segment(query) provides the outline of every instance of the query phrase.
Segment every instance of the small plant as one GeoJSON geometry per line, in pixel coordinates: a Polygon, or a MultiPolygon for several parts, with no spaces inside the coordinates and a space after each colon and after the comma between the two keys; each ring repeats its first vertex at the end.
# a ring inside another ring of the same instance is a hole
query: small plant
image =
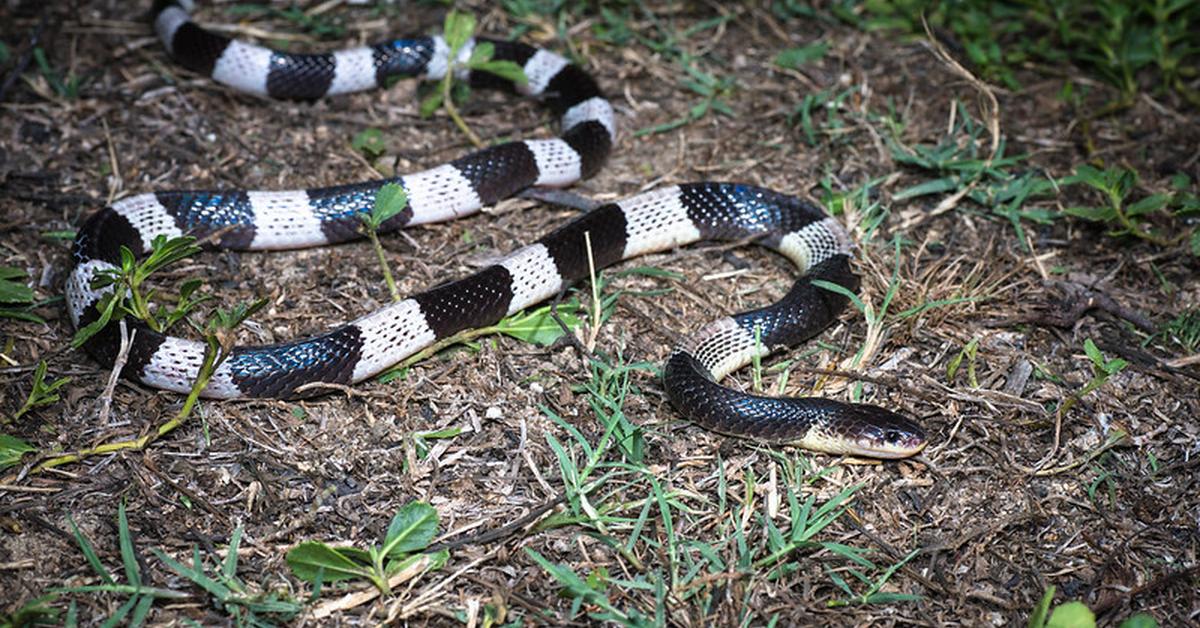
{"type": "Polygon", "coordinates": [[[378,238],[378,231],[386,221],[401,213],[408,205],[407,194],[401,185],[394,183],[389,183],[382,186],[377,192],[372,210],[368,213],[360,214],[365,232],[372,244],[382,269],[387,287],[393,301],[398,302],[401,298],[393,277],[383,248],[378,238]]]}
{"type": "Polygon", "coordinates": [[[456,125],[476,147],[482,148],[486,145],[469,127],[462,118],[454,102],[453,94],[456,72],[468,70],[487,72],[521,85],[529,83],[522,67],[511,61],[494,60],[495,46],[489,42],[477,42],[466,62],[458,61],[459,53],[475,33],[476,21],[474,15],[451,10],[444,19],[444,37],[449,49],[449,63],[444,76],[433,93],[429,94],[420,104],[421,116],[429,116],[440,107],[444,108],[456,125]]]}
{"type": "Polygon", "coordinates": [[[964,347],[955,358],[954,358],[947,364],[946,373],[947,381],[952,383],[961,365],[963,360],[967,359],[967,377],[969,385],[974,388],[978,388],[979,386],[976,374],[976,358],[979,342],[979,338],[973,338],[964,347]]]}
{"type": "MultiPolygon", "coordinates": [[[[906,601],[920,600],[921,596],[916,594],[885,592],[880,590],[893,575],[916,555],[918,550],[914,550],[902,559],[884,570],[880,576],[873,579],[858,568],[847,567],[846,571],[868,588],[861,593],[855,593],[852,587],[835,571],[827,567],[825,569],[826,573],[838,588],[845,592],[848,597],[842,600],[832,600],[827,605],[831,607],[839,607],[854,604],[885,604],[906,601]]],[[[827,549],[854,562],[862,567],[872,570],[880,570],[879,566],[865,557],[863,550],[835,543],[824,543],[827,549]]]]}
{"type": "MultiPolygon", "coordinates": [[[[42,48],[37,46],[33,51],[33,58],[42,77],[58,97],[67,100],[76,100],[79,96],[82,80],[78,75],[70,74],[64,77],[51,67],[42,48]]],[[[43,96],[47,95],[39,92],[43,96]]]]}
{"type": "Polygon", "coordinates": [[[824,42],[817,42],[806,46],[789,48],[782,51],[775,57],[774,63],[779,66],[786,69],[796,69],[805,64],[823,58],[830,46],[824,42]]]}
{"type": "Polygon", "coordinates": [[[427,504],[419,502],[409,502],[392,519],[380,546],[372,545],[365,550],[353,547],[335,547],[316,541],[303,542],[287,553],[287,561],[296,577],[320,587],[322,583],[353,579],[366,579],[384,595],[391,595],[390,579],[401,572],[419,566],[424,570],[440,568],[449,557],[445,550],[429,554],[417,553],[427,548],[438,531],[438,516],[436,510],[427,504]]]}
{"type": "Polygon", "coordinates": [[[614,623],[618,625],[630,627],[648,627],[656,625],[652,619],[644,616],[635,609],[626,611],[615,606],[604,593],[602,578],[590,576],[585,580],[568,567],[552,562],[533,549],[525,548],[527,555],[563,586],[562,594],[573,599],[570,617],[576,617],[585,603],[600,610],[587,613],[589,617],[601,623],[614,623]]]}
{"type": "Polygon", "coordinates": [[[1118,373],[1128,365],[1126,360],[1119,358],[1107,360],[1091,339],[1084,340],[1084,350],[1091,363],[1092,377],[1077,393],[1067,398],[1059,408],[1059,413],[1064,414],[1074,406],[1078,399],[1099,388],[1112,376],[1118,373]]]}
{"type": "Polygon", "coordinates": [[[51,405],[60,401],[58,390],[71,381],[70,377],[59,378],[50,383],[46,383],[47,363],[42,359],[34,370],[33,380],[30,392],[22,406],[7,420],[0,423],[7,423],[16,421],[29,411],[35,408],[51,405]]]}
{"type": "Polygon", "coordinates": [[[1200,231],[1175,227],[1176,235],[1169,236],[1166,229],[1145,224],[1153,215],[1170,220],[1200,212],[1200,201],[1187,191],[1191,182],[1184,174],[1173,179],[1174,194],[1156,193],[1131,202],[1130,197],[1138,182],[1138,172],[1124,168],[1111,168],[1103,170],[1085,164],[1077,167],[1075,174],[1062,180],[1062,184],[1081,184],[1099,193],[1103,201],[1100,205],[1068,207],[1064,210],[1066,214],[1091,221],[1112,224],[1116,227],[1111,235],[1131,235],[1164,247],[1175,246],[1190,237],[1192,253],[1200,257],[1200,231]]]}
{"type": "Polygon", "coordinates": [[[128,596],[128,600],[111,616],[107,619],[105,625],[117,625],[123,622],[135,627],[142,625],[154,602],[159,599],[180,600],[189,599],[189,595],[177,591],[148,586],[144,584],[140,563],[136,557],[133,540],[128,524],[125,505],[122,500],[118,510],[118,537],[121,557],[126,583],[120,584],[103,564],[90,541],[69,516],[68,522],[79,546],[87,561],[100,580],[101,584],[52,589],[52,593],[109,593],[128,596]]]}
{"type": "Polygon", "coordinates": [[[244,582],[237,578],[238,551],[244,530],[239,526],[232,534],[225,559],[214,573],[209,574],[198,547],[193,548],[191,566],[175,560],[157,548],[152,549],[156,556],[171,569],[211,595],[217,608],[229,615],[237,626],[273,626],[277,622],[286,622],[298,615],[303,608],[301,604],[286,598],[282,598],[276,593],[252,593],[244,582]]]}
{"type": "Polygon", "coordinates": [[[965,198],[1010,222],[1022,247],[1026,247],[1026,237],[1021,221],[1025,220],[1048,225],[1057,215],[1049,210],[1026,207],[1026,202],[1032,198],[1050,196],[1056,191],[1055,182],[1031,172],[1017,174],[1011,171],[1026,160],[1026,155],[1006,156],[1004,138],[993,138],[994,150],[986,141],[987,126],[974,119],[960,101],[955,101],[955,126],[936,145],[920,144],[908,146],[893,138],[886,140],[892,157],[896,162],[937,176],[897,192],[893,196],[894,202],[935,195],[944,195],[943,203],[965,198]]]}
{"type": "Polygon", "coordinates": [[[152,329],[161,333],[186,316],[195,306],[212,297],[206,296],[193,297],[202,280],[194,279],[185,282],[181,287],[179,297],[174,307],[166,311],[162,306],[151,312],[151,300],[154,296],[153,289],[146,290],[143,285],[150,276],[168,266],[193,255],[201,250],[192,236],[169,238],[161,234],[153,239],[150,254],[139,262],[132,251],[123,244],[120,248],[120,267],[100,271],[92,280],[92,289],[113,288],[97,305],[101,315],[97,320],[79,329],[72,340],[72,347],[77,348],[114,320],[118,320],[129,314],[144,322],[152,329]]]}
{"type": "Polygon", "coordinates": [[[88,456],[104,454],[122,450],[142,450],[157,439],[176,429],[186,421],[198,402],[201,393],[205,389],[218,368],[231,354],[235,341],[234,330],[269,301],[264,298],[248,304],[242,302],[227,310],[218,308],[204,326],[203,331],[206,350],[196,378],[183,404],[174,417],[138,438],[132,440],[109,442],[87,449],[55,457],[40,463],[34,471],[40,471],[78,461],[88,456]]]}
{"type": "Polygon", "coordinates": [[[733,94],[737,82],[733,76],[719,77],[699,69],[689,61],[684,61],[683,68],[690,77],[683,80],[682,85],[685,89],[700,97],[699,101],[691,105],[685,114],[667,122],[638,130],[634,133],[635,137],[666,132],[695,122],[714,112],[731,117],[736,115],[725,101],[733,94]]]}
{"type": "Polygon", "coordinates": [[[1158,336],[1173,342],[1181,348],[1185,354],[1193,354],[1200,350],[1200,307],[1194,307],[1184,311],[1163,326],[1158,336]]]}
{"type": "Polygon", "coordinates": [[[0,615],[0,628],[25,628],[39,626],[76,626],[78,620],[76,605],[72,603],[66,616],[60,624],[59,620],[60,610],[47,605],[58,597],[54,595],[47,595],[32,599],[10,613],[0,615]]]}
{"type": "Polygon", "coordinates": [[[351,142],[351,147],[358,152],[372,165],[381,157],[386,153],[387,147],[383,137],[383,133],[380,129],[371,127],[359,132],[355,134],[351,142]]]}
{"type": "Polygon", "coordinates": [[[0,266],[0,318],[6,318],[27,321],[37,323],[42,323],[46,321],[29,311],[34,305],[34,297],[33,290],[23,281],[26,276],[25,271],[19,268],[8,266],[0,266]]]}

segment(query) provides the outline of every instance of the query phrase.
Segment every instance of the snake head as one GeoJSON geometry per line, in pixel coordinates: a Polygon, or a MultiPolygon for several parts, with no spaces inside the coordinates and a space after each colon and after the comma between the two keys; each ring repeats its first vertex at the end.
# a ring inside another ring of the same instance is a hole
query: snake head
{"type": "MultiPolygon", "coordinates": [[[[795,444],[803,447],[828,453],[887,459],[907,458],[918,453],[927,445],[926,433],[917,423],[901,415],[876,406],[825,401],[823,405],[826,413],[824,420],[816,422],[795,444]]],[[[810,398],[804,401],[811,402],[817,401],[810,398]]]]}
{"type": "Polygon", "coordinates": [[[927,438],[922,427],[910,419],[894,412],[875,406],[856,404],[850,406],[849,412],[854,415],[854,420],[846,422],[846,439],[848,454],[890,459],[910,457],[920,452],[927,444],[927,438]]]}

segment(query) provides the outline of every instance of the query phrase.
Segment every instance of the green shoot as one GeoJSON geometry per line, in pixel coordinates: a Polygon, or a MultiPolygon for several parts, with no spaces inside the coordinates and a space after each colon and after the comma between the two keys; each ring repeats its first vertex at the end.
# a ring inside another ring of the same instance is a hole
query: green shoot
{"type": "Polygon", "coordinates": [[[1200,351],[1200,307],[1194,307],[1184,311],[1165,324],[1158,335],[1163,338],[1171,340],[1187,354],[1193,354],[1200,351]]]}
{"type": "Polygon", "coordinates": [[[979,338],[974,338],[968,342],[955,358],[948,363],[946,370],[947,382],[953,382],[964,358],[967,360],[967,375],[969,385],[973,388],[978,388],[979,386],[976,374],[976,358],[979,342],[979,338]]]}
{"type": "Polygon", "coordinates": [[[117,609],[107,620],[105,625],[117,625],[123,622],[130,626],[142,626],[154,602],[159,599],[174,600],[184,600],[190,598],[188,594],[172,590],[148,586],[144,583],[127,519],[125,504],[121,501],[118,511],[118,538],[122,565],[125,577],[125,584],[119,583],[111,572],[103,565],[91,542],[69,516],[68,522],[79,546],[87,561],[100,580],[101,584],[57,588],[50,591],[55,594],[72,593],[106,593],[128,596],[128,600],[117,609]]]}
{"type": "Polygon", "coordinates": [[[6,434],[0,433],[0,471],[19,464],[24,455],[36,451],[36,449],[23,440],[6,434]]]}
{"type": "MultiPolygon", "coordinates": [[[[72,73],[62,77],[59,72],[52,68],[46,57],[44,50],[40,47],[35,47],[33,51],[33,58],[40,72],[40,76],[51,89],[56,96],[65,100],[75,100],[79,97],[82,84],[82,78],[72,73]]],[[[30,82],[31,86],[42,95],[47,96],[40,91],[35,83],[30,82]]]]}
{"type": "Polygon", "coordinates": [[[180,296],[174,308],[165,311],[161,306],[156,312],[151,312],[150,301],[155,291],[145,289],[144,284],[150,276],[168,266],[193,255],[200,251],[194,237],[186,236],[171,238],[161,235],[154,238],[149,256],[139,262],[129,248],[120,246],[120,267],[102,271],[93,279],[92,289],[113,288],[97,305],[101,315],[96,321],[79,329],[72,340],[72,347],[77,348],[114,320],[118,320],[129,314],[144,322],[153,330],[161,333],[180,320],[196,306],[211,297],[207,296],[192,297],[200,284],[199,280],[186,281],[181,288],[180,296]]]}
{"type": "Polygon", "coordinates": [[[625,611],[614,605],[598,586],[603,585],[590,575],[586,581],[568,567],[552,562],[533,549],[525,548],[527,555],[551,576],[563,586],[563,594],[573,599],[570,615],[575,617],[585,604],[600,609],[588,613],[589,617],[601,623],[614,623],[624,626],[652,626],[656,624],[635,610],[625,611]]]}
{"type": "Polygon", "coordinates": [[[43,319],[29,311],[34,303],[34,294],[32,288],[26,285],[23,280],[26,276],[25,271],[17,267],[5,266],[0,266],[0,318],[6,318],[38,323],[45,323],[43,319]]]}
{"type": "Polygon", "coordinates": [[[191,414],[199,400],[200,395],[207,386],[220,364],[231,355],[235,339],[234,330],[266,304],[268,299],[260,299],[249,304],[240,303],[228,310],[217,309],[203,329],[206,351],[196,378],[182,406],[175,416],[158,427],[136,439],[110,442],[75,452],[58,456],[42,462],[34,470],[41,471],[81,460],[89,456],[106,454],[122,450],[142,450],[151,443],[181,426],[191,414]]]}
{"type": "Polygon", "coordinates": [[[35,408],[51,405],[58,402],[60,398],[58,390],[71,381],[70,377],[59,378],[50,383],[45,382],[48,367],[46,362],[42,360],[38,364],[34,372],[33,380],[30,392],[22,406],[13,414],[11,418],[0,423],[7,423],[16,421],[29,411],[35,408]]]}
{"type": "Polygon", "coordinates": [[[303,605],[282,597],[276,592],[252,592],[246,584],[237,578],[238,551],[244,530],[239,526],[232,534],[224,561],[210,575],[198,547],[193,547],[191,565],[177,561],[158,548],[152,549],[156,556],[168,567],[206,592],[212,597],[214,605],[232,618],[237,626],[268,626],[291,620],[303,610],[303,605]]]}
{"type": "Polygon", "coordinates": [[[401,508],[392,519],[381,545],[372,545],[366,550],[353,547],[334,547],[321,542],[305,541],[288,552],[287,561],[296,577],[320,587],[321,583],[352,579],[363,579],[368,581],[384,595],[390,595],[393,578],[401,574],[416,575],[425,571],[440,568],[449,558],[445,550],[429,554],[418,553],[428,547],[438,530],[438,514],[428,503],[410,502],[401,508]]]}
{"type": "Polygon", "coordinates": [[[381,130],[377,128],[367,128],[354,135],[351,143],[351,147],[360,153],[366,159],[369,164],[373,166],[376,161],[386,153],[386,144],[383,138],[383,134],[381,130]]]}
{"type": "Polygon", "coordinates": [[[376,194],[374,205],[370,213],[360,214],[365,232],[370,240],[384,274],[384,278],[393,302],[399,302],[401,298],[384,251],[378,237],[378,231],[385,222],[401,213],[408,205],[408,200],[406,192],[402,186],[396,183],[389,183],[382,186],[376,194]]]}
{"type": "Polygon", "coordinates": [[[726,101],[732,96],[736,86],[736,80],[733,76],[719,77],[698,69],[689,60],[684,62],[683,68],[690,77],[681,82],[685,89],[700,97],[698,101],[692,104],[685,114],[672,120],[635,131],[634,137],[667,132],[702,119],[714,111],[724,116],[733,117],[734,113],[726,101]]]}
{"type": "MultiPolygon", "coordinates": [[[[904,601],[915,601],[921,599],[920,595],[914,594],[881,592],[882,588],[893,575],[916,555],[919,550],[914,550],[901,560],[887,568],[879,577],[873,580],[861,571],[853,567],[849,567],[845,570],[868,587],[862,594],[856,594],[851,586],[833,570],[826,568],[826,572],[836,586],[848,595],[848,599],[831,601],[827,604],[831,607],[846,606],[852,604],[883,604],[904,601]]],[[[826,548],[866,568],[877,570],[878,566],[863,556],[860,550],[836,543],[824,543],[826,548]]]]}
{"type": "Polygon", "coordinates": [[[477,42],[466,62],[458,61],[459,53],[475,33],[476,19],[473,14],[453,11],[447,13],[444,22],[444,37],[449,49],[449,63],[445,74],[439,83],[437,90],[425,98],[420,105],[421,116],[429,116],[440,107],[444,108],[456,125],[475,147],[481,148],[486,145],[469,127],[461,116],[454,102],[453,93],[456,73],[468,71],[481,71],[490,73],[518,84],[526,84],[528,80],[522,67],[511,61],[494,60],[494,45],[489,42],[477,42]]]}
{"type": "Polygon", "coordinates": [[[1064,414],[1074,406],[1078,399],[1099,388],[1113,375],[1117,374],[1128,365],[1126,360],[1119,358],[1115,358],[1111,360],[1106,359],[1091,339],[1084,340],[1084,350],[1091,363],[1092,377],[1078,392],[1065,400],[1059,409],[1059,414],[1064,414]]]}
{"type": "Polygon", "coordinates": [[[1113,223],[1116,227],[1112,235],[1131,235],[1159,246],[1168,247],[1177,245],[1200,232],[1193,229],[1179,229],[1175,235],[1168,235],[1164,230],[1143,224],[1154,214],[1169,218],[1200,210],[1200,206],[1193,206],[1195,197],[1187,194],[1185,181],[1183,189],[1178,189],[1176,194],[1156,193],[1131,202],[1130,196],[1138,184],[1138,174],[1134,170],[1122,168],[1111,168],[1103,170],[1085,164],[1077,167],[1075,175],[1062,179],[1061,184],[1081,184],[1099,193],[1103,200],[1103,204],[1092,206],[1073,206],[1063,210],[1066,214],[1094,222],[1113,223]]]}
{"type": "Polygon", "coordinates": [[[819,60],[824,57],[829,48],[828,44],[824,42],[816,42],[805,46],[786,49],[782,51],[775,57],[774,62],[777,66],[787,69],[796,69],[805,64],[810,62],[819,60]]]}

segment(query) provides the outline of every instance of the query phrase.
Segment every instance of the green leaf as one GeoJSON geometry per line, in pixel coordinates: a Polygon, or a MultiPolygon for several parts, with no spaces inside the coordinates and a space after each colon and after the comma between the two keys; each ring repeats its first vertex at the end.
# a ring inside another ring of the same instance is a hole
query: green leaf
{"type": "Polygon", "coordinates": [[[0,308],[0,318],[6,318],[16,320],[20,320],[35,323],[44,324],[45,320],[38,316],[27,311],[18,309],[4,308],[0,308]]]}
{"type": "Polygon", "coordinates": [[[1128,206],[1125,211],[1128,216],[1132,217],[1150,213],[1157,211],[1165,207],[1170,197],[1168,194],[1155,194],[1144,198],[1128,206]]]}
{"type": "Polygon", "coordinates": [[[118,516],[118,532],[120,552],[127,582],[132,585],[140,587],[142,583],[140,573],[139,565],[135,555],[131,533],[129,529],[124,500],[119,503],[118,516]]]}
{"type": "Polygon", "coordinates": [[[1094,628],[1096,624],[1094,614],[1083,602],[1072,601],[1061,604],[1055,608],[1046,624],[1046,628],[1094,628]]]}
{"type": "Polygon", "coordinates": [[[93,569],[105,584],[112,585],[115,581],[110,573],[103,565],[95,551],[89,539],[82,532],[75,523],[73,518],[68,515],[68,522],[85,558],[93,569]]]}
{"type": "Polygon", "coordinates": [[[419,109],[419,114],[422,118],[426,118],[430,116],[442,105],[443,95],[441,91],[434,91],[424,98],[421,103],[419,109]]]}
{"type": "Polygon", "coordinates": [[[69,241],[74,239],[77,235],[75,230],[51,230],[40,233],[43,239],[54,240],[65,240],[69,241]]]}
{"type": "Polygon", "coordinates": [[[1106,363],[1102,353],[1090,338],[1084,340],[1084,349],[1086,354],[1096,367],[1103,367],[1106,363]]]}
{"type": "Polygon", "coordinates": [[[360,153],[369,160],[377,159],[386,152],[386,144],[384,140],[382,131],[377,128],[367,128],[355,134],[351,141],[351,147],[360,153]]]}
{"type": "Polygon", "coordinates": [[[843,296],[850,300],[860,312],[866,312],[866,307],[857,294],[845,287],[839,284],[823,280],[812,280],[811,284],[820,288],[834,292],[843,296]]]}
{"type": "Polygon", "coordinates": [[[79,348],[85,342],[105,327],[113,317],[119,302],[114,293],[110,293],[96,306],[101,308],[101,313],[99,318],[91,323],[77,330],[71,342],[71,348],[79,348]]]}
{"type": "Polygon", "coordinates": [[[387,556],[395,556],[420,550],[426,548],[437,533],[438,525],[438,513],[432,506],[421,502],[410,502],[401,508],[393,518],[386,533],[383,550],[387,556]]]}
{"type": "Polygon", "coordinates": [[[478,42],[472,51],[466,65],[472,68],[492,60],[494,56],[494,44],[490,42],[478,42]]]}
{"type": "Polygon", "coordinates": [[[312,583],[316,583],[319,573],[322,582],[328,582],[356,578],[368,578],[371,572],[345,556],[336,549],[320,542],[305,541],[288,552],[286,559],[296,578],[312,583]]]}
{"type": "Polygon", "coordinates": [[[222,574],[225,579],[232,580],[236,575],[238,559],[238,552],[243,534],[243,526],[239,525],[232,534],[227,550],[227,556],[222,566],[222,574]]]}
{"type": "Polygon", "coordinates": [[[828,44],[821,42],[817,42],[806,46],[786,49],[779,53],[774,60],[775,64],[781,67],[789,69],[795,69],[804,64],[822,58],[829,48],[828,44]]]}
{"type": "Polygon", "coordinates": [[[0,266],[0,303],[32,303],[34,299],[32,288],[22,283],[11,281],[13,279],[23,279],[26,275],[22,269],[8,266],[0,266]]]}
{"type": "Polygon", "coordinates": [[[1106,173],[1086,164],[1082,164],[1076,168],[1075,175],[1064,179],[1063,183],[1067,184],[1082,183],[1101,191],[1107,191],[1110,187],[1106,173]]]}
{"type": "Polygon", "coordinates": [[[1065,208],[1062,213],[1091,221],[1108,221],[1115,220],[1117,216],[1116,210],[1111,207],[1095,207],[1077,206],[1065,208]]]}
{"type": "Polygon", "coordinates": [[[1154,617],[1146,613],[1139,612],[1122,621],[1117,628],[1158,628],[1159,624],[1154,617]]]}
{"type": "Polygon", "coordinates": [[[920,196],[947,192],[952,190],[956,190],[959,186],[959,181],[954,177],[944,177],[937,179],[927,181],[905,189],[893,195],[893,199],[898,201],[920,196]]]}
{"type": "Polygon", "coordinates": [[[1200,229],[1198,229],[1192,233],[1190,240],[1190,248],[1192,256],[1200,257],[1200,229]]]}
{"type": "Polygon", "coordinates": [[[444,37],[453,57],[472,36],[475,31],[476,19],[473,14],[451,10],[444,18],[444,37]]]}
{"type": "Polygon", "coordinates": [[[403,187],[396,183],[389,183],[384,185],[377,191],[373,208],[371,212],[371,220],[377,228],[388,220],[401,213],[408,205],[407,193],[403,187]]]}
{"type": "Polygon", "coordinates": [[[424,554],[415,554],[402,558],[390,559],[385,563],[384,568],[385,575],[389,578],[399,572],[406,569],[415,562],[422,561],[427,561],[424,569],[428,571],[432,571],[440,569],[448,562],[449,554],[448,550],[441,550],[436,552],[424,554]]]}
{"type": "MultiPolygon", "coordinates": [[[[496,327],[497,331],[522,341],[540,346],[548,346],[564,336],[564,330],[554,318],[553,309],[549,306],[544,306],[533,311],[515,314],[500,321],[496,327]]],[[[557,308],[558,317],[569,331],[581,326],[582,320],[578,314],[582,308],[578,303],[560,304],[557,308]]]]}
{"type": "Polygon", "coordinates": [[[27,453],[36,451],[36,449],[23,440],[9,435],[0,433],[0,470],[19,464],[22,457],[27,453]]]}
{"type": "Polygon", "coordinates": [[[486,72],[500,77],[511,82],[524,85],[528,83],[528,79],[521,66],[511,61],[503,60],[489,61],[469,65],[473,70],[486,72]]]}

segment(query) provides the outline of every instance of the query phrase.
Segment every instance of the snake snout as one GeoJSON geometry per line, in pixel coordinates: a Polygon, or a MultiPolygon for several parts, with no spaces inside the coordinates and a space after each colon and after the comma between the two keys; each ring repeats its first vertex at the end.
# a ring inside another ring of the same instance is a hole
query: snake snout
{"type": "Polygon", "coordinates": [[[920,425],[903,416],[880,407],[860,405],[854,407],[859,417],[849,424],[854,433],[847,435],[849,441],[857,445],[857,450],[849,453],[880,458],[903,458],[912,456],[920,452],[927,444],[926,434],[920,425]]]}

